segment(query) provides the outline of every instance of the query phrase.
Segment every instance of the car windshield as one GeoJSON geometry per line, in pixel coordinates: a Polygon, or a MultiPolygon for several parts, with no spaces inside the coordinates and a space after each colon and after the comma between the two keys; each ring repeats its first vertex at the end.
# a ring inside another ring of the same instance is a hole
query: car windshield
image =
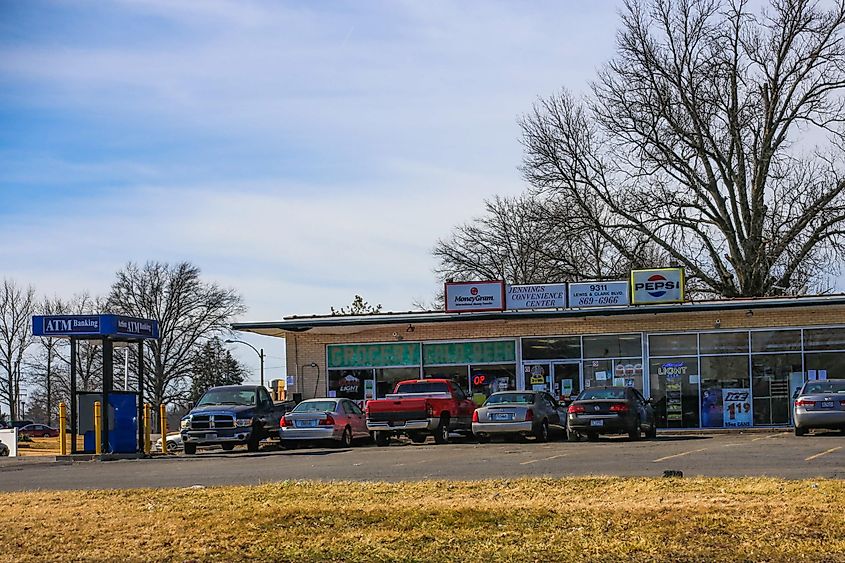
{"type": "Polygon", "coordinates": [[[485,403],[485,405],[499,404],[533,404],[536,396],[532,393],[502,393],[500,394],[494,394],[489,397],[485,403]]]}
{"type": "Polygon", "coordinates": [[[300,403],[294,408],[292,412],[297,413],[320,412],[334,412],[337,404],[336,401],[325,400],[321,401],[308,401],[300,403]]]}
{"type": "Polygon", "coordinates": [[[610,399],[625,399],[625,389],[619,388],[602,388],[598,389],[590,389],[583,391],[577,400],[610,399]]]}
{"type": "Polygon", "coordinates": [[[416,394],[439,393],[449,393],[449,389],[446,383],[442,382],[416,382],[410,383],[400,384],[394,393],[401,394],[416,394]]]}
{"type": "Polygon", "coordinates": [[[803,394],[807,395],[812,394],[837,393],[845,393],[845,381],[817,381],[815,382],[809,382],[804,386],[803,394]]]}
{"type": "Polygon", "coordinates": [[[197,403],[197,406],[214,405],[235,405],[250,406],[255,404],[255,392],[251,390],[213,389],[206,392],[197,403]]]}

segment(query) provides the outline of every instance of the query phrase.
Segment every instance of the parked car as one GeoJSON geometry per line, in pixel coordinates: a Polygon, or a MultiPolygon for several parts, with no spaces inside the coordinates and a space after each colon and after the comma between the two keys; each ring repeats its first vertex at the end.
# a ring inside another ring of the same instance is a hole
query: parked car
{"type": "Polygon", "coordinates": [[[18,436],[39,437],[59,437],[59,430],[49,426],[41,424],[28,424],[18,429],[18,436]]]}
{"type": "Polygon", "coordinates": [[[509,435],[534,436],[538,441],[546,442],[552,432],[565,433],[566,421],[566,410],[550,393],[535,391],[508,391],[492,393],[480,408],[473,413],[472,422],[473,433],[480,442],[488,442],[492,436],[509,435]]]}
{"type": "Polygon", "coordinates": [[[1,441],[0,442],[0,457],[6,457],[10,455],[10,450],[8,446],[1,441]]]}
{"type": "Polygon", "coordinates": [[[656,424],[653,406],[635,388],[607,386],[588,388],[581,392],[568,408],[567,429],[569,440],[578,441],[584,435],[590,440],[596,440],[599,434],[627,434],[631,440],[639,440],[643,430],[648,438],[656,437],[656,424]]]}
{"type": "MultiPolygon", "coordinates": [[[[183,450],[184,446],[181,435],[180,433],[168,433],[166,439],[167,453],[174,453],[178,451],[183,450]]],[[[162,441],[160,437],[152,446],[152,451],[157,452],[162,452],[162,441]]]]}
{"type": "Polygon", "coordinates": [[[220,445],[224,450],[231,450],[237,445],[246,445],[249,451],[258,451],[261,440],[270,437],[276,437],[281,417],[294,406],[291,402],[274,403],[267,389],[262,386],[251,385],[217,386],[206,391],[189,413],[181,419],[180,428],[185,454],[194,455],[198,446],[220,445]]]}
{"type": "Polygon", "coordinates": [[[291,447],[297,443],[321,440],[331,440],[340,447],[350,447],[355,439],[369,437],[364,413],[354,401],[343,398],[322,398],[303,401],[281,418],[279,432],[281,443],[284,447],[291,447]]]}
{"type": "Polygon", "coordinates": [[[374,432],[374,438],[378,446],[387,446],[392,436],[406,434],[414,443],[423,443],[429,435],[433,435],[436,444],[443,444],[448,442],[450,432],[456,431],[471,434],[472,415],[477,406],[455,382],[445,379],[402,380],[396,384],[393,393],[387,394],[386,398],[368,401],[366,405],[366,418],[368,430],[374,432]]]}
{"type": "Polygon", "coordinates": [[[838,429],[845,433],[845,379],[829,379],[827,380],[815,380],[806,382],[795,398],[793,409],[794,432],[796,436],[804,436],[809,429],[838,429]]]}

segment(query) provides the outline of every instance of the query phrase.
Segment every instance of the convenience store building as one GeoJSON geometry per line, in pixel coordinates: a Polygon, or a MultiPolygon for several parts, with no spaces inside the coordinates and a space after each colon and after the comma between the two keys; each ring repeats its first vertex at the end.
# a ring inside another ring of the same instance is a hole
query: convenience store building
{"type": "MultiPolygon", "coordinates": [[[[494,391],[510,389],[542,389],[566,400],[585,388],[606,385],[631,385],[655,400],[660,428],[710,428],[790,425],[792,394],[808,379],[845,378],[845,295],[831,295],[612,306],[605,304],[575,308],[383,313],[370,315],[289,317],[279,321],[234,324],[232,329],[285,338],[290,393],[299,393],[304,398],[334,396],[363,401],[389,393],[397,381],[423,377],[453,378],[477,401],[494,391]]],[[[554,290],[534,296],[554,296],[554,290]]]]}

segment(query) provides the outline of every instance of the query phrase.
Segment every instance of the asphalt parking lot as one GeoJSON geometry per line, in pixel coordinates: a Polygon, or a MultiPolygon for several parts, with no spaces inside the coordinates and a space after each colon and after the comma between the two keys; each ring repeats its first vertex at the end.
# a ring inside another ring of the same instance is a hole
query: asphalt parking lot
{"type": "Polygon", "coordinates": [[[103,462],[57,462],[36,458],[6,459],[0,463],[0,490],[126,488],[237,484],[252,484],[289,479],[348,480],[386,480],[452,479],[456,480],[542,476],[610,475],[615,476],[661,476],[665,470],[683,471],[685,476],[765,476],[789,478],[845,478],[845,436],[839,433],[828,433],[798,438],[787,432],[768,433],[660,435],[657,439],[630,442],[623,438],[609,437],[596,442],[563,442],[536,443],[529,441],[480,444],[469,441],[438,446],[430,442],[418,446],[405,441],[383,448],[367,445],[345,449],[318,447],[284,450],[269,445],[255,454],[239,449],[232,452],[201,451],[195,456],[176,455],[165,458],[103,462]]]}

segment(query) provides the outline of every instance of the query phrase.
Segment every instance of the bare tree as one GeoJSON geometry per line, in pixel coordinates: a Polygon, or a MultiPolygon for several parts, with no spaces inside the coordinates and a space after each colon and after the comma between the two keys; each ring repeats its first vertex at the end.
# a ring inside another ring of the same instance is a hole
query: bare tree
{"type": "Polygon", "coordinates": [[[580,102],[566,92],[541,100],[522,120],[525,176],[536,191],[564,201],[603,239],[631,261],[637,261],[636,245],[645,240],[668,258],[684,266],[702,291],[729,297],[794,293],[826,289],[829,277],[837,272],[843,245],[845,210],[843,163],[845,105],[841,96],[845,84],[844,1],[838,0],[825,10],[814,0],[771,0],[769,8],[755,14],[746,0],[653,0],[641,2],[625,1],[616,56],[600,72],[590,95],[580,102]]]}
{"type": "Polygon", "coordinates": [[[0,397],[9,407],[10,418],[15,421],[18,417],[18,408],[21,382],[21,363],[27,350],[33,341],[32,330],[32,316],[36,310],[35,290],[32,286],[20,287],[12,280],[4,278],[0,290],[0,366],[5,376],[0,389],[0,397]]]}
{"type": "MultiPolygon", "coordinates": [[[[440,261],[434,272],[443,280],[501,279],[516,284],[546,283],[585,279],[612,279],[625,276],[630,267],[660,263],[651,244],[641,236],[629,242],[630,255],[623,255],[599,232],[593,229],[588,216],[576,205],[572,205],[562,197],[551,197],[547,194],[540,192],[535,194],[528,193],[512,198],[496,196],[485,202],[486,208],[484,215],[455,228],[450,238],[438,241],[432,253],[440,261]]],[[[605,212],[600,209],[590,209],[598,218],[605,212]]]]}
{"type": "Polygon", "coordinates": [[[213,283],[205,282],[200,278],[200,268],[186,262],[175,264],[149,262],[142,266],[130,262],[118,273],[108,299],[108,308],[112,312],[156,320],[159,324],[160,340],[148,341],[145,347],[145,388],[147,395],[154,403],[185,402],[190,391],[195,346],[207,339],[227,331],[229,320],[245,311],[242,299],[233,289],[222,288],[213,283]]]}

